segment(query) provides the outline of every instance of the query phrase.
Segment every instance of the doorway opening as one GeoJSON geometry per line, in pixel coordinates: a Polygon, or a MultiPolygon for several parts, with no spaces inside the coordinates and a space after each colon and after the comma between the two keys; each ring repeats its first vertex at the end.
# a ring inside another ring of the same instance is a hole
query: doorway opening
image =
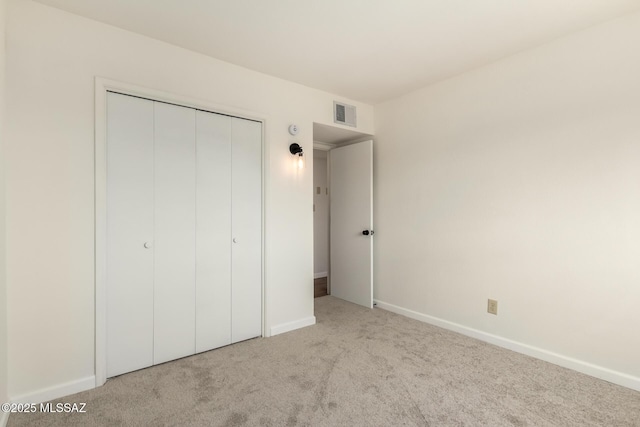
{"type": "Polygon", "coordinates": [[[328,151],[314,149],[313,154],[313,200],[314,222],[314,299],[329,294],[328,282],[329,262],[329,195],[328,172],[328,151]]]}
{"type": "Polygon", "coordinates": [[[335,211],[337,201],[331,198],[331,164],[332,150],[372,139],[372,135],[340,127],[314,123],[313,130],[314,149],[313,154],[313,200],[314,222],[314,298],[332,294],[331,284],[332,280],[331,259],[331,217],[332,207],[330,203],[334,203],[333,211],[335,211]]]}

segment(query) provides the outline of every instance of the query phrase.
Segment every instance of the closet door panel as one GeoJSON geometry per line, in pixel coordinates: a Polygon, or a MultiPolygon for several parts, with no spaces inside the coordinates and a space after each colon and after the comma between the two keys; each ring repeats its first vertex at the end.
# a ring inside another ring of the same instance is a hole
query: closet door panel
{"type": "Polygon", "coordinates": [[[108,92],[107,99],[107,378],[153,365],[153,250],[145,248],[144,243],[153,241],[153,102],[133,97],[108,92]]]}
{"type": "Polygon", "coordinates": [[[154,365],[195,353],[195,246],[196,242],[195,205],[196,182],[195,163],[196,158],[195,145],[195,110],[162,103],[155,102],[155,246],[154,275],[155,279],[154,310],[154,365]]]}
{"type": "Polygon", "coordinates": [[[196,353],[231,344],[231,125],[232,119],[227,116],[199,111],[196,113],[197,123],[196,139],[197,161],[196,262],[196,353]]]}
{"type": "Polygon", "coordinates": [[[262,219],[262,155],[261,151],[262,127],[260,123],[242,119],[232,118],[232,236],[235,241],[232,246],[232,342],[237,342],[261,335],[262,308],[261,304],[262,286],[261,281],[262,219]]]}

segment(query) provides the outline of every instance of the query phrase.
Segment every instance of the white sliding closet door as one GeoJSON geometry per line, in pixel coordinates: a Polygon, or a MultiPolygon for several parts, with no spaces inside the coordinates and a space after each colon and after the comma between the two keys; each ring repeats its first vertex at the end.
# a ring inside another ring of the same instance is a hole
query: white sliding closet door
{"type": "Polygon", "coordinates": [[[145,243],[153,240],[153,181],[154,161],[153,154],[154,138],[153,134],[154,112],[153,102],[141,99],[109,93],[107,99],[108,122],[107,127],[108,142],[107,153],[107,283],[107,376],[111,377],[153,365],[153,264],[153,250],[145,248],[145,243]]]}
{"type": "Polygon", "coordinates": [[[231,171],[231,117],[199,111],[196,113],[197,125],[197,193],[196,286],[196,351],[200,352],[231,344],[231,171]]]}
{"type": "Polygon", "coordinates": [[[154,312],[154,365],[195,353],[195,270],[196,220],[195,216],[196,198],[195,110],[154,101],[155,111],[155,213],[154,312]]]}
{"type": "Polygon", "coordinates": [[[233,244],[232,263],[232,343],[260,336],[262,316],[261,307],[261,251],[262,243],[261,204],[262,184],[261,139],[262,125],[257,122],[234,118],[232,122],[232,212],[233,216],[232,225],[233,244]]]}

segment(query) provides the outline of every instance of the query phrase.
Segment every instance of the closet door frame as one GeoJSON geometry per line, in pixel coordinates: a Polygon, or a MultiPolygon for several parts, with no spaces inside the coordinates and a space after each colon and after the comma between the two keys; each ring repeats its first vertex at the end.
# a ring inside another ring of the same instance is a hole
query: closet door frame
{"type": "Polygon", "coordinates": [[[113,92],[210,112],[260,122],[262,127],[261,155],[262,161],[262,205],[261,274],[262,290],[261,295],[262,317],[262,337],[269,337],[266,313],[267,289],[265,270],[266,249],[265,238],[265,211],[267,164],[266,128],[268,117],[261,114],[195,99],[100,77],[95,77],[95,143],[94,147],[95,175],[95,199],[94,203],[95,223],[95,284],[95,387],[103,386],[107,379],[107,247],[107,92],[113,92]]]}

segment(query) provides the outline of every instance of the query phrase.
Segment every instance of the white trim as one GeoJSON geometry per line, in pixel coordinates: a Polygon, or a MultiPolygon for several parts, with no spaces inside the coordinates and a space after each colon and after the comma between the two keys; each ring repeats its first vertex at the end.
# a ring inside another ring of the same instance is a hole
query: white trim
{"type": "Polygon", "coordinates": [[[106,81],[96,77],[95,88],[94,129],[95,133],[94,154],[94,165],[95,237],[95,261],[95,278],[95,386],[102,386],[106,381],[106,367],[107,339],[106,322],[107,312],[106,301],[107,297],[106,280],[106,239],[107,233],[106,194],[107,172],[106,161],[107,157],[106,150],[106,91],[111,85],[106,81]]]}
{"type": "Polygon", "coordinates": [[[314,273],[314,279],[322,278],[327,277],[328,277],[328,272],[325,271],[325,272],[314,273]]]}
{"type": "Polygon", "coordinates": [[[311,316],[306,318],[278,325],[271,328],[271,336],[273,336],[291,331],[305,327],[315,325],[316,323],[316,316],[311,316]]]}
{"type": "Polygon", "coordinates": [[[192,98],[99,77],[95,77],[95,151],[94,155],[95,179],[95,305],[95,375],[95,386],[102,386],[106,381],[107,354],[106,329],[106,239],[107,235],[106,224],[106,171],[106,109],[107,91],[111,91],[218,113],[262,122],[262,198],[262,336],[270,336],[271,331],[268,327],[267,309],[268,289],[266,266],[268,259],[266,240],[266,201],[268,197],[268,155],[267,124],[269,116],[246,110],[213,103],[205,100],[192,98]]]}
{"type": "Polygon", "coordinates": [[[262,333],[263,337],[270,337],[270,321],[268,315],[268,298],[267,285],[268,281],[267,276],[268,272],[267,267],[269,259],[268,257],[269,253],[267,249],[267,196],[269,193],[270,183],[269,179],[270,173],[269,161],[270,157],[270,147],[267,142],[268,126],[268,119],[265,115],[262,119],[262,247],[262,263],[261,267],[262,275],[262,333]]]}
{"type": "Polygon", "coordinates": [[[378,300],[373,300],[379,308],[452,331],[520,353],[570,369],[622,386],[635,390],[640,391],[640,378],[583,361],[533,346],[505,338],[442,319],[410,310],[378,300]]]}
{"type": "Polygon", "coordinates": [[[95,388],[96,381],[95,376],[90,376],[81,379],[38,390],[34,392],[16,397],[11,399],[11,403],[34,403],[36,404],[67,396],[95,388]]]}
{"type": "Polygon", "coordinates": [[[266,217],[267,191],[269,187],[268,177],[270,176],[269,171],[269,147],[266,140],[267,130],[267,120],[265,116],[262,119],[262,224],[262,237],[261,248],[262,252],[261,261],[262,286],[261,290],[262,306],[262,333],[263,337],[270,337],[269,322],[267,312],[267,295],[266,291],[267,273],[267,252],[266,239],[267,221],[266,217]]]}
{"type": "Polygon", "coordinates": [[[0,412],[0,427],[6,427],[6,426],[8,423],[10,413],[8,412],[0,412]]]}

